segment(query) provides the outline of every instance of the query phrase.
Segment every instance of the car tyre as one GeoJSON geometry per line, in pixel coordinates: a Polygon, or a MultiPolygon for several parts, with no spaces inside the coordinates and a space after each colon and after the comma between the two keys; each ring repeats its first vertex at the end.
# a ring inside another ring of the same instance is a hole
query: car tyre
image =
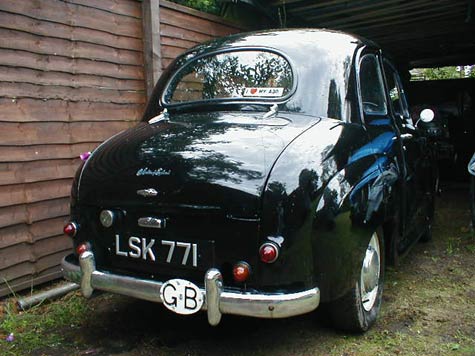
{"type": "Polygon", "coordinates": [[[381,231],[375,231],[371,237],[366,250],[362,258],[361,268],[354,283],[354,287],[344,296],[330,304],[329,312],[332,323],[338,329],[357,333],[367,331],[375,322],[380,310],[383,289],[385,256],[384,243],[381,231]]]}

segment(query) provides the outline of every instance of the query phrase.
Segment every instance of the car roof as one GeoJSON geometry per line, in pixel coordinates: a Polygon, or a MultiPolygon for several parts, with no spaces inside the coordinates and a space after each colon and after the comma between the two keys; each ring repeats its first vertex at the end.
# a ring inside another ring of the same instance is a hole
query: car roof
{"type": "Polygon", "coordinates": [[[270,48],[290,54],[296,50],[300,51],[303,45],[310,51],[314,49],[324,50],[326,46],[330,50],[334,49],[336,45],[341,46],[359,47],[364,45],[372,47],[378,47],[375,43],[366,39],[350,34],[338,31],[323,29],[317,29],[304,28],[300,29],[286,29],[270,30],[240,33],[212,40],[193,48],[190,52],[196,54],[201,54],[207,52],[226,48],[257,47],[265,47],[270,48]]]}

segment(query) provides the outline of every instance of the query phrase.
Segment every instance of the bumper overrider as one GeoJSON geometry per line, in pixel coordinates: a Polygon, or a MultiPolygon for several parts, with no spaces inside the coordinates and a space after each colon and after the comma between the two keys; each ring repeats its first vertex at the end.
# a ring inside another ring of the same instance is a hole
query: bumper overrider
{"type": "MultiPolygon", "coordinates": [[[[204,284],[205,288],[199,288],[204,300],[201,310],[207,310],[208,321],[212,325],[219,324],[222,314],[230,314],[263,318],[283,318],[307,313],[316,309],[320,301],[320,292],[318,288],[314,288],[300,292],[284,294],[254,293],[243,293],[227,290],[223,285],[221,273],[218,269],[212,268],[205,273],[204,284]]],[[[90,297],[95,289],[133,297],[154,302],[163,303],[160,291],[165,282],[119,275],[97,270],[93,252],[85,251],[79,257],[79,265],[73,262],[72,254],[62,259],[62,267],[64,278],[73,282],[80,284],[82,293],[86,297],[90,297]]]]}

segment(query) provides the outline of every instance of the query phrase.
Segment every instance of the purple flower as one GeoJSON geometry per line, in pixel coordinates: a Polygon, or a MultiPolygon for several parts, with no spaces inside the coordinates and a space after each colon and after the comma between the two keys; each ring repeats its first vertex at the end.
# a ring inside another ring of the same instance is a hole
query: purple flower
{"type": "Polygon", "coordinates": [[[81,154],[79,155],[81,156],[79,156],[82,161],[86,161],[89,157],[91,154],[91,152],[85,152],[81,154]]]}

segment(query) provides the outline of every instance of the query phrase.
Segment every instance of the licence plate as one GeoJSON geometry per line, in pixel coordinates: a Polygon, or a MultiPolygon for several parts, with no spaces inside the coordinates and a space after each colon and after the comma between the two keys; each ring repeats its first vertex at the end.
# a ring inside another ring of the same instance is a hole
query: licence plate
{"type": "Polygon", "coordinates": [[[115,237],[115,246],[114,251],[115,255],[131,259],[135,259],[152,263],[169,264],[194,268],[204,268],[210,265],[213,260],[213,242],[204,240],[196,242],[164,240],[158,239],[133,236],[126,238],[116,234],[115,237]]]}
{"type": "Polygon", "coordinates": [[[160,290],[160,296],[165,307],[178,314],[187,315],[198,312],[201,308],[204,302],[204,295],[196,285],[189,281],[181,279],[172,279],[163,284],[160,290]]]}

